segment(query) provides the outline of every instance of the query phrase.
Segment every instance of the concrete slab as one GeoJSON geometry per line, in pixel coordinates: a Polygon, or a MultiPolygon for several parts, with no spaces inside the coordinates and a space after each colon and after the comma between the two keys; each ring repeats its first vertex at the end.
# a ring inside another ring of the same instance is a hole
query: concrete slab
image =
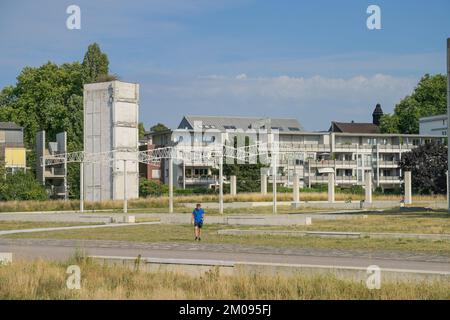
{"type": "MultiPolygon", "coordinates": [[[[139,258],[139,266],[136,257],[94,256],[89,256],[89,258],[104,264],[113,265],[120,265],[148,272],[174,272],[194,276],[198,276],[213,270],[222,275],[251,275],[255,274],[292,276],[297,275],[319,275],[332,274],[341,279],[349,279],[355,281],[366,281],[367,277],[367,268],[333,265],[317,265],[295,264],[252,262],[228,261],[190,259],[139,258]]],[[[440,271],[417,270],[385,268],[381,268],[382,281],[450,281],[450,272],[440,271]]]]}

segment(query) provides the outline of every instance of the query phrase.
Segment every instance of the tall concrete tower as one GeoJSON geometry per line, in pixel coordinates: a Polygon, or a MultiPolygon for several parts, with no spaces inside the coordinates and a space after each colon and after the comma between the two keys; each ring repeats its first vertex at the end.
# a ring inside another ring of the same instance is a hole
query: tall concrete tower
{"type": "Polygon", "coordinates": [[[127,199],[138,198],[138,161],[126,161],[126,171],[125,171],[123,159],[131,159],[136,158],[138,147],[138,118],[139,88],[138,84],[115,81],[99,83],[88,84],[84,85],[84,152],[89,153],[99,153],[111,151],[116,151],[116,159],[110,163],[83,163],[84,199],[88,201],[119,200],[124,199],[124,173],[126,172],[126,179],[127,199]]]}

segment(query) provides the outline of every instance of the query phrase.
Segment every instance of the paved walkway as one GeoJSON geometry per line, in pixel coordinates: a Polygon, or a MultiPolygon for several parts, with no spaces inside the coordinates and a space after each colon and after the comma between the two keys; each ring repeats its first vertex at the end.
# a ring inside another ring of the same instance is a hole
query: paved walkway
{"type": "Polygon", "coordinates": [[[145,225],[160,224],[158,220],[157,222],[153,222],[131,223],[114,223],[102,225],[87,225],[81,226],[59,227],[38,228],[28,229],[24,229],[8,230],[0,231],[0,236],[5,235],[13,234],[28,233],[42,232],[53,231],[70,230],[77,229],[91,229],[111,227],[121,227],[141,225],[145,225]]]}
{"type": "Polygon", "coordinates": [[[21,239],[6,239],[0,239],[0,252],[13,252],[14,258],[42,258],[58,260],[66,259],[72,256],[77,248],[85,249],[88,255],[117,256],[140,256],[148,258],[202,259],[207,260],[219,260],[273,263],[281,263],[337,266],[366,267],[373,264],[384,268],[415,270],[440,271],[450,272],[450,256],[430,253],[381,251],[370,252],[365,250],[350,250],[307,248],[283,248],[263,246],[246,246],[227,244],[210,244],[205,242],[197,243],[151,243],[120,241],[92,240],[21,239]]]}

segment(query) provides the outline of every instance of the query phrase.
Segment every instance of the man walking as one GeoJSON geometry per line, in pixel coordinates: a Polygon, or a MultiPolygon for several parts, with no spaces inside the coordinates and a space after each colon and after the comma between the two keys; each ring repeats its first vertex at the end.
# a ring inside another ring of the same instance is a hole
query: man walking
{"type": "Polygon", "coordinates": [[[195,240],[201,241],[201,229],[203,225],[203,221],[205,213],[203,209],[201,208],[201,204],[198,203],[192,214],[192,219],[194,223],[194,226],[195,240]]]}

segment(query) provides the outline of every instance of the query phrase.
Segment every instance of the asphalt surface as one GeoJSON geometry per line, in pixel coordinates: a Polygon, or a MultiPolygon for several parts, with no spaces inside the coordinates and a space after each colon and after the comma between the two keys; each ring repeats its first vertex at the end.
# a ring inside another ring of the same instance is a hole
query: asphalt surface
{"type": "Polygon", "coordinates": [[[135,257],[139,254],[146,258],[164,258],[214,260],[221,261],[279,263],[333,266],[367,267],[371,265],[377,265],[382,268],[414,270],[450,272],[450,257],[431,253],[381,251],[371,252],[363,250],[349,250],[306,248],[287,248],[244,246],[225,244],[208,244],[207,241],[187,243],[149,243],[118,241],[92,240],[23,239],[5,239],[0,239],[0,252],[13,252],[13,259],[32,259],[41,258],[53,260],[64,260],[72,256],[77,249],[82,249],[90,255],[135,257]]]}

